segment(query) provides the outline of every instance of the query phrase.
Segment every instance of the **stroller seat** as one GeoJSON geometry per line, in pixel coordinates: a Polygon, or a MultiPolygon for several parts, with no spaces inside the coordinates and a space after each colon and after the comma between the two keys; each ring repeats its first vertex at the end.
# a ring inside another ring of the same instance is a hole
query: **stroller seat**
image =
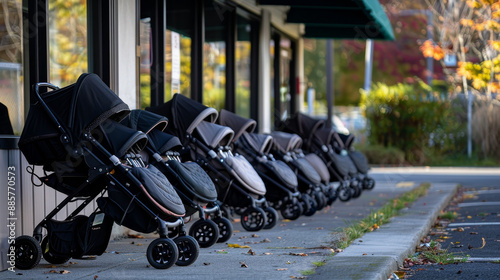
{"type": "Polygon", "coordinates": [[[265,195],[266,191],[265,185],[261,178],[255,171],[253,167],[244,157],[240,155],[235,155],[237,156],[232,156],[225,158],[226,163],[234,170],[233,175],[239,179],[240,183],[244,183],[246,188],[258,195],[265,195]]]}
{"type": "Polygon", "coordinates": [[[181,199],[179,197],[168,180],[156,167],[150,165],[147,167],[133,167],[130,172],[139,179],[142,183],[140,187],[143,188],[144,193],[148,196],[153,204],[168,215],[178,217],[184,217],[185,209],[181,199]]]}
{"type": "Polygon", "coordinates": [[[305,159],[314,167],[319,175],[320,175],[321,181],[325,182],[329,182],[330,180],[330,174],[327,167],[321,158],[317,155],[313,153],[310,153],[305,155],[305,159]]]}
{"type": "Polygon", "coordinates": [[[281,160],[278,160],[274,161],[267,161],[267,162],[271,167],[276,175],[290,186],[294,188],[290,188],[293,190],[298,186],[298,181],[297,177],[291,168],[282,161],[281,160]]]}
{"type": "Polygon", "coordinates": [[[211,179],[205,172],[197,163],[193,162],[187,162],[183,163],[173,160],[168,161],[168,163],[172,168],[176,172],[188,183],[186,185],[194,195],[206,201],[212,202],[217,200],[217,193],[215,188],[211,179]]]}

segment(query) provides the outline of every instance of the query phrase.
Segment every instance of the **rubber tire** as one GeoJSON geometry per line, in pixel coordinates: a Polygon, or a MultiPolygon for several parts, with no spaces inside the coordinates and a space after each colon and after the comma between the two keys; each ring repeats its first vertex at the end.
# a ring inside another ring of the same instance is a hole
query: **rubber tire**
{"type": "Polygon", "coordinates": [[[217,243],[222,243],[227,241],[232,237],[233,231],[233,226],[231,222],[227,218],[223,217],[215,217],[213,220],[217,225],[219,229],[219,238],[217,239],[217,243]]]}
{"type": "Polygon", "coordinates": [[[49,250],[48,237],[46,237],[48,236],[44,237],[41,243],[42,253],[42,257],[48,262],[52,264],[62,264],[67,262],[68,260],[69,262],[70,257],[65,257],[55,256],[51,254],[49,250]]]}
{"type": "Polygon", "coordinates": [[[351,184],[350,188],[351,187],[353,189],[352,198],[356,198],[360,197],[360,196],[362,192],[362,190],[359,184],[351,184]]]}
{"type": "Polygon", "coordinates": [[[38,265],[41,259],[42,255],[42,250],[40,245],[38,241],[34,238],[30,236],[23,235],[16,238],[15,241],[15,264],[16,268],[23,270],[31,269],[38,265]]]}
{"type": "Polygon", "coordinates": [[[207,219],[200,219],[195,222],[189,229],[189,235],[193,237],[198,243],[201,248],[207,248],[215,244],[220,236],[219,229],[217,225],[214,221],[207,219]]]}
{"type": "Polygon", "coordinates": [[[175,265],[182,266],[188,266],[194,263],[197,259],[200,251],[200,247],[197,241],[191,236],[184,235],[177,237],[173,240],[177,246],[178,250],[178,259],[175,265]]]}
{"type": "Polygon", "coordinates": [[[331,206],[335,201],[337,198],[337,193],[333,187],[329,187],[327,191],[327,205],[331,206]]]}
{"type": "Polygon", "coordinates": [[[369,177],[365,177],[363,180],[362,185],[363,185],[363,189],[370,190],[374,188],[375,184],[375,180],[373,178],[369,177]]]}
{"type": "Polygon", "coordinates": [[[263,229],[267,222],[266,219],[267,216],[263,209],[258,207],[254,208],[255,207],[249,207],[242,213],[241,217],[241,221],[240,219],[241,224],[246,231],[258,231],[262,229],[263,229]]]}
{"type": "Polygon", "coordinates": [[[283,218],[291,220],[295,220],[299,218],[303,213],[303,208],[301,203],[297,201],[295,202],[287,201],[283,206],[281,210],[281,214],[283,218]]]}
{"type": "Polygon", "coordinates": [[[267,207],[263,209],[266,214],[266,223],[264,227],[264,229],[272,229],[277,223],[279,218],[278,216],[278,212],[272,207],[267,207]]]}
{"type": "Polygon", "coordinates": [[[149,245],[147,249],[147,259],[150,265],[155,268],[160,269],[167,269],[173,266],[178,260],[179,254],[177,246],[175,242],[168,238],[159,238],[152,241],[149,245]]]}
{"type": "Polygon", "coordinates": [[[342,185],[338,187],[336,191],[337,192],[337,196],[340,201],[345,202],[349,201],[351,197],[351,189],[348,187],[342,185]]]}

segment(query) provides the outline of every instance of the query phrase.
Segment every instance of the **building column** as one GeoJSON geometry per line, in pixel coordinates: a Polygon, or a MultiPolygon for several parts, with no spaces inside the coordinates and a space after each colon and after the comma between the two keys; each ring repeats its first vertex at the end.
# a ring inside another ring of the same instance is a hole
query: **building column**
{"type": "Polygon", "coordinates": [[[296,88],[297,91],[295,96],[291,98],[295,98],[295,108],[292,108],[293,112],[298,112],[303,110],[304,106],[305,81],[304,78],[304,38],[299,38],[296,43],[295,56],[295,65],[296,73],[295,82],[297,83],[296,88]]]}
{"type": "Polygon", "coordinates": [[[271,81],[270,48],[271,26],[271,15],[269,11],[263,9],[261,17],[261,22],[259,38],[259,80],[258,103],[259,113],[258,117],[259,129],[259,133],[267,133],[271,132],[271,81]]]}
{"type": "Polygon", "coordinates": [[[138,29],[137,31],[138,21],[137,19],[139,14],[137,0],[114,0],[112,9],[113,13],[112,20],[113,27],[112,49],[111,53],[114,54],[112,58],[112,75],[110,88],[132,109],[138,108],[138,96],[139,92],[138,81],[138,42],[138,29]]]}

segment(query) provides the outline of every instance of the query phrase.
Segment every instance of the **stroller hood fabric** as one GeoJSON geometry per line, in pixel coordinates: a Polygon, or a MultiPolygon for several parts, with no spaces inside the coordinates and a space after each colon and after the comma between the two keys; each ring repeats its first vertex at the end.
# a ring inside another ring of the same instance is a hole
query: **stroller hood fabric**
{"type": "Polygon", "coordinates": [[[256,152],[260,154],[267,155],[270,151],[272,147],[273,143],[273,137],[269,135],[252,133],[243,133],[240,141],[243,141],[251,148],[256,152]]]}
{"type": "MultiPolygon", "coordinates": [[[[102,137],[103,137],[108,141],[101,143],[113,154],[119,158],[121,158],[125,155],[130,151],[137,152],[143,150],[147,144],[148,140],[146,135],[143,132],[132,129],[117,122],[110,120],[106,120],[100,126],[103,133],[102,137]]],[[[100,137],[98,134],[95,138],[99,139],[100,137]]]]}
{"type": "Polygon", "coordinates": [[[175,94],[170,101],[156,107],[145,108],[149,111],[167,117],[169,121],[167,128],[169,132],[180,138],[184,142],[186,134],[191,134],[200,122],[205,121],[213,123],[217,119],[218,113],[215,109],[206,106],[194,100],[188,98],[180,94],[175,94]]]}
{"type": "Polygon", "coordinates": [[[241,136],[244,132],[251,133],[255,130],[257,124],[255,120],[242,117],[236,114],[226,110],[222,109],[219,114],[218,123],[222,125],[230,127],[234,131],[235,135],[234,136],[233,141],[237,141],[241,136]]]}
{"type": "Polygon", "coordinates": [[[157,129],[163,132],[166,128],[168,123],[168,119],[166,117],[147,111],[135,109],[130,112],[129,116],[122,121],[123,124],[129,127],[143,132],[147,134],[151,132],[153,129],[157,129]]]}
{"type": "MultiPolygon", "coordinates": [[[[82,74],[75,84],[42,94],[42,98],[64,130],[67,137],[68,145],[72,146],[77,145],[82,134],[90,132],[105,120],[109,119],[120,121],[129,114],[129,107],[95,74],[82,74]]],[[[46,165],[54,161],[63,161],[67,154],[66,146],[61,141],[61,132],[39,101],[31,105],[25,125],[18,145],[30,164],[41,165],[46,165]]]]}
{"type": "Polygon", "coordinates": [[[205,144],[212,148],[219,146],[225,146],[230,144],[234,136],[234,132],[231,128],[213,123],[203,121],[198,124],[195,130],[198,134],[198,135],[205,144]]]}
{"type": "Polygon", "coordinates": [[[275,131],[270,134],[273,138],[274,142],[274,148],[285,154],[291,151],[298,149],[302,146],[302,138],[296,134],[289,133],[277,131],[275,131]]]}
{"type": "Polygon", "coordinates": [[[148,133],[149,142],[158,153],[162,155],[169,151],[178,151],[183,147],[178,137],[172,135],[158,130],[154,129],[148,133]]]}

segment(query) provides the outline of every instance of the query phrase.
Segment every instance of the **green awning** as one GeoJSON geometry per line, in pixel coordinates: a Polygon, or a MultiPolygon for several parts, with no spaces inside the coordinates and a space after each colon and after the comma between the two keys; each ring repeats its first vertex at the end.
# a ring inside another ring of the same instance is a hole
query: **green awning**
{"type": "Polygon", "coordinates": [[[301,23],[305,25],[305,37],[316,38],[347,39],[357,39],[364,40],[368,39],[383,40],[394,40],[393,30],[388,18],[381,5],[377,0],[259,0],[258,5],[282,5],[290,7],[287,16],[287,23],[301,23]]]}

